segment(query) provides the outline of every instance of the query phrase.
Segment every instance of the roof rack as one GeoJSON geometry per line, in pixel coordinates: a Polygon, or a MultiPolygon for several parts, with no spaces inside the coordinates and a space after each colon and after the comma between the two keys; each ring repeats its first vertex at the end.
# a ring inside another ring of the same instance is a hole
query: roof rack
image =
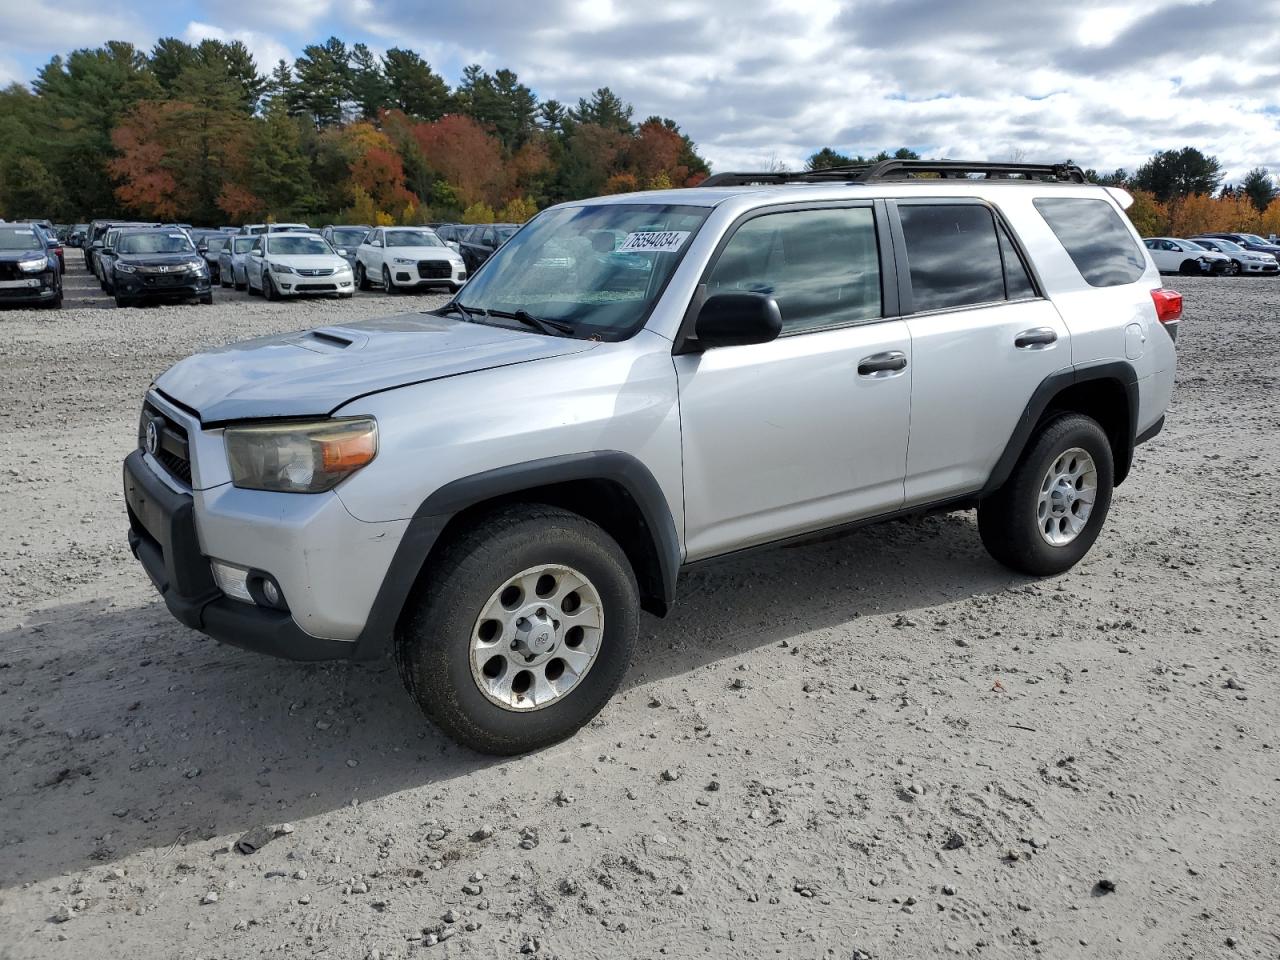
{"type": "Polygon", "coordinates": [[[1050,164],[1011,162],[890,159],[878,162],[848,165],[800,172],[729,172],[712,175],[698,185],[704,187],[826,182],[849,183],[949,179],[1028,180],[1049,182],[1086,183],[1087,179],[1079,166],[1069,163],[1050,164]]]}

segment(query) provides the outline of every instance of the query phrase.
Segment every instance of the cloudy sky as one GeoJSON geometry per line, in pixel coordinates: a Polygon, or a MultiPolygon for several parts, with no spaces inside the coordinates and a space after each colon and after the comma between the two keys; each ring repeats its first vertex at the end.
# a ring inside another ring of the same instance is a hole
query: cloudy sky
{"type": "Polygon", "coordinates": [[[248,45],[264,68],[332,34],[379,49],[403,45],[420,51],[452,84],[466,63],[512,68],[542,97],[570,102],[604,84],[635,105],[637,118],[656,113],[676,118],[717,170],[761,167],[773,161],[795,167],[824,144],[852,154],[908,145],[928,156],[973,159],[1072,159],[1100,169],[1135,168],[1154,150],[1192,144],[1220,157],[1232,179],[1259,163],[1280,174],[1280,0],[1076,0],[1070,4],[1027,0],[645,0],[115,0],[29,0],[0,4],[0,80],[27,82],[52,54],[114,38],[149,47],[159,36],[239,38],[248,45]]]}

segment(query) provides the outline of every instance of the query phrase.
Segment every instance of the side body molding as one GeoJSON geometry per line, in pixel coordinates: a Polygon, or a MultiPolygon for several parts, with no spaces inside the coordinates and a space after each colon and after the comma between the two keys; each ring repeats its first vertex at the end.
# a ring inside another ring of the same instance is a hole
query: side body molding
{"type": "Polygon", "coordinates": [[[470,507],[530,491],[578,481],[602,481],[620,488],[634,503],[646,527],[636,535],[649,540],[658,572],[656,582],[647,585],[642,571],[637,571],[646,608],[661,614],[674,602],[677,576],[682,562],[682,548],[667,500],[655,477],[637,458],[624,452],[607,450],[558,456],[503,467],[451,481],[428,496],[414,514],[389,567],[366,624],[356,644],[354,660],[376,659],[389,647],[399,616],[439,537],[453,518],[470,507]]]}

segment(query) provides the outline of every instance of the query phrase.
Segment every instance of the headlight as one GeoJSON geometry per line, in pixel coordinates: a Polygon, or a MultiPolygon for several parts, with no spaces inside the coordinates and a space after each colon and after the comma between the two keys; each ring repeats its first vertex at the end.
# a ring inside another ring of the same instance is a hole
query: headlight
{"type": "Polygon", "coordinates": [[[18,265],[22,271],[30,273],[39,272],[47,269],[49,265],[49,261],[47,257],[41,256],[40,258],[32,260],[21,260],[18,265]]]}
{"type": "Polygon", "coordinates": [[[416,260],[402,257],[393,257],[393,262],[400,265],[412,265],[416,263],[416,260]]]}
{"type": "Polygon", "coordinates": [[[335,273],[341,274],[342,273],[351,273],[351,268],[350,264],[344,261],[335,267],[335,273]]]}
{"type": "Polygon", "coordinates": [[[114,266],[115,272],[126,273],[137,273],[137,267],[132,264],[117,260],[114,266]]]}
{"type": "Polygon", "coordinates": [[[241,488],[284,492],[315,493],[327,491],[372,461],[377,453],[377,424],[372,418],[347,419],[231,427],[225,429],[225,441],[233,485],[241,488]]]}
{"type": "Polygon", "coordinates": [[[285,264],[272,262],[270,264],[270,268],[272,272],[284,274],[289,274],[294,273],[293,268],[285,264]]]}

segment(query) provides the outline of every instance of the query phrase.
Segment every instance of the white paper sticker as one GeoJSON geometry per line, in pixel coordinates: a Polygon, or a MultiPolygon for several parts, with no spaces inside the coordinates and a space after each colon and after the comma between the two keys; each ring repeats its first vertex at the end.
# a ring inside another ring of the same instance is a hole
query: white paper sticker
{"type": "Polygon", "coordinates": [[[679,250],[685,241],[691,234],[687,231],[651,231],[647,232],[633,232],[628,235],[616,252],[673,252],[679,250]]]}
{"type": "Polygon", "coordinates": [[[177,233],[172,233],[167,236],[172,239],[186,239],[185,234],[177,233]]]}
{"type": "Polygon", "coordinates": [[[25,229],[19,228],[14,230],[15,234],[22,235],[33,235],[33,229],[25,229]]]}

